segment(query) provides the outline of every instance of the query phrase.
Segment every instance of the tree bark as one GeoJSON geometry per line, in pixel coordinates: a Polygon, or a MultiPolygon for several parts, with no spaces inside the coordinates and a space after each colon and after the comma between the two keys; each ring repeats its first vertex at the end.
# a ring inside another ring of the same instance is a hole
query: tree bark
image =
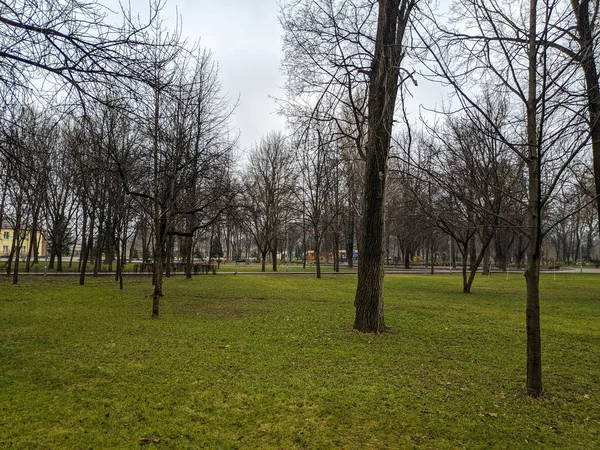
{"type": "Polygon", "coordinates": [[[592,31],[592,24],[590,23],[589,0],[571,0],[572,7],[576,18],[578,39],[581,51],[580,55],[580,64],[584,73],[587,91],[587,98],[592,146],[594,181],[595,179],[596,201],[597,211],[600,218],[600,94],[599,75],[594,54],[594,35],[592,31]]]}
{"type": "Polygon", "coordinates": [[[262,272],[266,272],[266,259],[267,251],[265,250],[261,250],[261,270],[262,272]]]}
{"type": "Polygon", "coordinates": [[[275,243],[272,249],[271,250],[272,264],[272,268],[273,272],[277,272],[277,263],[278,265],[277,256],[277,240],[275,240],[275,243]]]}
{"type": "Polygon", "coordinates": [[[379,6],[374,58],[372,64],[369,86],[368,111],[368,132],[365,156],[365,183],[363,197],[363,214],[359,255],[358,282],[354,304],[356,311],[354,328],[362,332],[371,332],[380,333],[385,331],[383,283],[384,279],[384,222],[385,190],[388,159],[395,106],[398,89],[398,78],[402,52],[402,40],[407,18],[413,3],[409,1],[395,0],[379,0],[379,6]]]}
{"type": "Polygon", "coordinates": [[[539,290],[539,279],[541,255],[541,183],[539,141],[537,134],[537,80],[536,67],[537,63],[536,22],[537,0],[530,0],[530,22],[528,52],[529,65],[528,70],[528,100],[526,105],[527,115],[528,171],[529,175],[528,184],[529,241],[528,264],[525,274],[527,289],[526,320],[527,338],[527,391],[530,396],[537,397],[542,394],[542,373],[540,319],[539,290]]]}
{"type": "Polygon", "coordinates": [[[347,260],[348,268],[353,268],[354,239],[354,213],[351,205],[349,210],[348,223],[346,233],[346,256],[347,260]]]}
{"type": "Polygon", "coordinates": [[[316,278],[319,279],[321,278],[321,273],[320,252],[320,247],[321,245],[320,238],[315,232],[315,246],[314,255],[316,267],[316,278]]]}
{"type": "Polygon", "coordinates": [[[13,284],[18,284],[19,270],[19,264],[21,248],[22,241],[21,237],[22,211],[22,200],[20,196],[19,197],[17,204],[16,218],[15,223],[15,227],[13,237],[13,248],[15,256],[15,260],[13,274],[13,284]]]}
{"type": "Polygon", "coordinates": [[[79,284],[84,286],[88,260],[90,253],[90,251],[93,245],[93,226],[95,218],[95,209],[93,209],[89,217],[89,222],[90,224],[86,235],[86,227],[87,219],[85,209],[83,214],[84,218],[84,228],[82,234],[82,247],[80,257],[80,273],[79,284]]]}

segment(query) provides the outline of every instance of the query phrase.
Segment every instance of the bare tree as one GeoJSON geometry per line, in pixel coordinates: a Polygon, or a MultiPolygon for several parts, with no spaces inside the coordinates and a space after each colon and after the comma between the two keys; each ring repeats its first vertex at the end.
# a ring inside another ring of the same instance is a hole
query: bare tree
{"type": "Polygon", "coordinates": [[[429,42],[431,50],[429,54],[434,64],[429,67],[453,87],[465,113],[479,115],[497,132],[497,136],[522,160],[527,170],[527,210],[528,266],[525,272],[527,291],[526,319],[527,325],[527,392],[534,397],[542,393],[542,379],[539,295],[539,278],[543,236],[555,225],[544,221],[546,212],[574,159],[589,143],[589,128],[585,120],[585,105],[575,87],[580,78],[576,66],[553,44],[562,42],[566,19],[565,8],[558,0],[540,4],[535,0],[530,0],[526,15],[516,10],[519,5],[511,2],[468,0],[459,1],[454,11],[462,16],[461,30],[450,29],[437,23],[428,24],[429,29],[438,30],[429,42]],[[508,99],[513,116],[508,133],[501,130],[494,119],[482,109],[476,100],[474,80],[484,80],[486,84],[508,99]]]}
{"type": "Polygon", "coordinates": [[[308,130],[296,141],[298,166],[303,179],[297,189],[298,197],[298,204],[302,209],[304,220],[308,225],[314,244],[314,257],[317,278],[321,278],[321,251],[325,234],[335,220],[339,211],[331,208],[335,194],[334,185],[337,181],[334,176],[336,169],[335,148],[337,144],[332,138],[331,131],[322,125],[323,129],[318,126],[308,130]]]}
{"type": "Polygon", "coordinates": [[[384,220],[385,192],[388,160],[401,65],[405,54],[404,37],[413,9],[417,2],[413,0],[385,0],[379,2],[378,24],[375,42],[375,52],[371,69],[368,96],[368,132],[365,150],[366,158],[362,238],[359,242],[359,258],[358,283],[355,301],[356,314],[354,328],[364,332],[382,332],[386,330],[383,310],[384,220]]]}
{"type": "Polygon", "coordinates": [[[576,34],[568,33],[577,43],[579,47],[579,52],[573,52],[565,46],[563,50],[574,58],[580,65],[584,74],[586,90],[587,105],[592,147],[594,180],[595,185],[596,208],[600,218],[600,80],[600,75],[596,62],[600,49],[598,45],[600,29],[600,17],[599,12],[600,4],[599,0],[571,0],[572,11],[576,22],[576,34]]]}
{"type": "Polygon", "coordinates": [[[381,0],[376,11],[374,3],[369,1],[348,3],[334,0],[317,1],[293,2],[282,6],[282,24],[284,28],[285,69],[288,76],[288,90],[292,98],[297,99],[286,106],[288,116],[306,119],[296,121],[300,128],[308,129],[310,121],[330,121],[338,132],[354,140],[357,150],[365,160],[365,168],[362,223],[360,228],[362,238],[358,239],[360,261],[355,305],[356,311],[354,329],[366,332],[382,332],[386,330],[383,312],[383,292],[384,214],[387,165],[399,85],[413,76],[401,68],[406,51],[404,40],[417,0],[381,0]],[[342,108],[347,108],[352,114],[340,114],[342,108]],[[366,95],[355,94],[366,91],[366,95]]]}
{"type": "Polygon", "coordinates": [[[1,1],[0,30],[0,94],[5,105],[19,99],[17,94],[23,90],[33,92],[38,96],[44,93],[39,88],[45,84],[36,82],[42,77],[55,89],[67,88],[80,97],[95,97],[96,89],[91,87],[99,83],[109,86],[129,80],[139,80],[144,72],[140,64],[146,61],[145,50],[151,43],[145,39],[148,26],[154,22],[163,6],[161,1],[151,1],[148,23],[142,23],[128,10],[121,8],[122,25],[109,25],[109,17],[112,11],[97,2],[77,2],[61,0],[51,0],[40,2],[33,0],[19,0],[10,2],[1,1]]]}
{"type": "Polygon", "coordinates": [[[277,249],[287,224],[291,218],[295,181],[292,176],[293,165],[294,161],[291,149],[281,133],[274,132],[267,135],[254,147],[250,154],[248,170],[244,177],[245,192],[246,228],[253,238],[261,254],[262,266],[264,272],[267,252],[271,252],[273,271],[277,271],[277,249]]]}

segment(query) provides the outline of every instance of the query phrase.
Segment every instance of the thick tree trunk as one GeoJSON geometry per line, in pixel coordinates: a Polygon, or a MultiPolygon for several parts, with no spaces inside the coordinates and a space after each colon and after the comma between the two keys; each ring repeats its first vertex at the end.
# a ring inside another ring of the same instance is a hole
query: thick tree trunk
{"type": "Polygon", "coordinates": [[[581,51],[580,62],[585,78],[587,93],[588,110],[589,114],[593,161],[593,169],[595,182],[597,211],[600,217],[600,93],[599,76],[594,53],[594,35],[592,29],[593,24],[590,23],[589,0],[571,0],[572,7],[576,18],[577,26],[578,39],[581,51]]]}
{"type": "Polygon", "coordinates": [[[484,255],[483,256],[483,266],[482,271],[483,275],[489,275],[490,273],[490,251],[489,246],[488,246],[485,251],[484,255]]]}
{"type": "Polygon", "coordinates": [[[152,298],[152,318],[155,319],[159,317],[160,298],[162,294],[163,276],[163,253],[161,249],[157,248],[155,251],[154,268],[154,286],[152,298]]]}
{"type": "Polygon", "coordinates": [[[277,241],[275,241],[275,243],[274,248],[271,249],[272,267],[273,272],[277,272],[277,263],[278,265],[277,256],[277,241]]]}
{"type": "Polygon", "coordinates": [[[365,181],[363,197],[363,214],[359,255],[358,282],[354,305],[356,309],[354,328],[361,332],[385,332],[383,283],[384,279],[384,222],[385,192],[388,158],[398,86],[398,77],[402,53],[402,41],[407,18],[412,8],[412,2],[399,0],[380,0],[379,5],[374,57],[371,68],[368,104],[368,133],[365,154],[365,181]]]}
{"type": "Polygon", "coordinates": [[[160,217],[160,214],[156,214],[155,226],[156,228],[156,235],[154,253],[153,283],[154,287],[152,297],[153,301],[152,308],[152,318],[156,320],[159,316],[160,297],[163,295],[163,273],[165,258],[165,251],[167,231],[166,219],[160,217]]]}
{"type": "Polygon", "coordinates": [[[470,293],[470,286],[468,282],[468,278],[467,274],[468,270],[468,257],[467,259],[468,251],[468,246],[469,240],[463,242],[463,246],[461,249],[461,253],[463,258],[462,265],[463,290],[463,293],[470,293]]]}
{"type": "Polygon", "coordinates": [[[262,272],[266,272],[266,259],[267,251],[265,250],[261,250],[261,270],[262,272]]]}
{"type": "Polygon", "coordinates": [[[469,267],[471,271],[475,267],[475,262],[477,258],[476,241],[477,240],[473,237],[470,241],[469,246],[469,267]]]}

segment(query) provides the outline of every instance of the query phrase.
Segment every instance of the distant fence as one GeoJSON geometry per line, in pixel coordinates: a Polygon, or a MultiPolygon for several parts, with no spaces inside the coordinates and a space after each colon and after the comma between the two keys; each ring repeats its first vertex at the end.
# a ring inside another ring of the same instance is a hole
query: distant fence
{"type": "MultiPolygon", "coordinates": [[[[192,271],[194,275],[203,274],[212,274],[216,275],[217,271],[217,265],[212,263],[193,263],[192,267],[192,271]]],[[[133,267],[133,273],[143,273],[154,272],[154,263],[144,263],[140,264],[135,264],[133,267]]],[[[171,272],[185,272],[186,267],[186,263],[174,263],[170,265],[171,272]]],[[[166,264],[165,267],[166,270],[166,264]]]]}

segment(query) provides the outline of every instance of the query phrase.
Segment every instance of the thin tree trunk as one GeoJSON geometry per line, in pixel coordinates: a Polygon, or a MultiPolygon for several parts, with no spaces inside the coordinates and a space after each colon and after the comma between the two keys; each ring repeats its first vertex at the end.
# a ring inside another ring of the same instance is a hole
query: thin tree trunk
{"type": "Polygon", "coordinates": [[[186,236],[185,239],[185,279],[192,279],[193,261],[193,236],[186,236]]]}
{"type": "Polygon", "coordinates": [[[333,256],[334,272],[339,273],[340,269],[339,256],[339,250],[340,238],[339,233],[335,232],[333,234],[333,242],[334,246],[333,251],[333,256]]]}
{"type": "Polygon", "coordinates": [[[537,397],[542,394],[542,371],[540,317],[539,290],[539,281],[541,254],[541,204],[540,200],[541,192],[541,166],[537,125],[537,83],[536,66],[537,62],[536,25],[537,0],[530,0],[530,22],[528,52],[529,66],[528,82],[527,123],[528,156],[527,163],[529,176],[528,181],[529,244],[528,265],[525,274],[527,289],[526,323],[527,335],[527,391],[530,396],[537,397]]]}
{"type": "Polygon", "coordinates": [[[434,275],[435,261],[435,253],[434,242],[432,238],[430,245],[431,263],[430,274],[433,275],[434,275]]]}
{"type": "Polygon", "coordinates": [[[316,275],[317,279],[321,279],[321,274],[320,253],[320,237],[317,237],[317,235],[315,232],[315,247],[314,254],[316,266],[316,275]]]}
{"type": "Polygon", "coordinates": [[[350,210],[348,219],[349,223],[347,227],[346,234],[346,251],[348,268],[353,268],[354,238],[354,212],[350,210]]]}
{"type": "MultiPolygon", "coordinates": [[[[93,208],[89,218],[89,228],[82,233],[82,250],[80,256],[80,277],[79,284],[84,286],[87,267],[87,265],[90,253],[93,246],[93,226],[95,218],[95,211],[93,208]],[[85,244],[84,241],[84,235],[85,237],[85,244]]],[[[84,219],[84,225],[88,222],[84,219]]]]}
{"type": "Polygon", "coordinates": [[[172,255],[173,253],[173,238],[174,237],[171,236],[167,237],[166,251],[165,264],[165,277],[170,279],[171,275],[171,269],[173,257],[172,255]]]}
{"type": "Polygon", "coordinates": [[[78,228],[77,224],[78,222],[78,218],[76,215],[75,222],[75,236],[72,250],[70,256],[68,267],[70,269],[72,266],[74,256],[76,249],[78,238],[79,237],[77,233],[78,228]]]}
{"type": "Polygon", "coordinates": [[[464,289],[464,293],[471,293],[471,288],[478,269],[488,250],[490,245],[493,234],[488,235],[483,243],[482,241],[482,248],[476,257],[472,264],[470,268],[470,274],[464,289]]]}
{"type": "Polygon", "coordinates": [[[31,262],[31,258],[34,252],[34,248],[37,244],[37,233],[36,229],[37,225],[35,219],[30,230],[30,239],[26,262],[25,271],[26,273],[30,272],[31,262]]]}
{"type": "Polygon", "coordinates": [[[22,240],[20,237],[21,233],[22,215],[22,200],[20,196],[17,203],[16,219],[15,222],[15,228],[13,238],[13,247],[15,255],[15,261],[13,274],[13,278],[12,280],[13,284],[18,284],[19,270],[19,263],[21,248],[22,240]]]}

